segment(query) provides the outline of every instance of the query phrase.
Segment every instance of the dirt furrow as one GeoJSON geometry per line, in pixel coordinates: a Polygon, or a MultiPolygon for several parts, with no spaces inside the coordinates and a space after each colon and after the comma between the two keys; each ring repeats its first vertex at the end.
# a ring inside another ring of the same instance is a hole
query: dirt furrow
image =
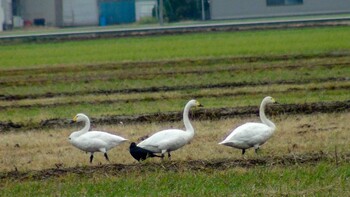
{"type": "MultiPolygon", "coordinates": [[[[21,104],[15,104],[3,106],[0,106],[0,110],[15,109],[35,108],[50,107],[54,107],[71,106],[84,104],[95,105],[111,104],[118,103],[129,103],[149,101],[155,101],[167,99],[172,99],[195,98],[197,99],[202,98],[211,98],[216,97],[214,98],[227,97],[247,95],[254,95],[266,92],[262,91],[256,90],[258,91],[251,92],[247,91],[219,93],[203,93],[185,94],[176,96],[172,96],[168,97],[167,96],[155,97],[138,98],[126,99],[111,99],[96,101],[73,101],[57,103],[38,103],[19,105],[21,104]]],[[[301,88],[289,88],[285,90],[277,91],[269,91],[269,94],[277,94],[288,93],[292,90],[294,93],[304,91],[318,91],[323,90],[321,91],[332,90],[350,90],[350,85],[340,85],[338,86],[321,87],[301,88]]]]}
{"type": "Polygon", "coordinates": [[[52,92],[42,94],[20,95],[0,95],[0,100],[12,100],[10,101],[29,99],[50,98],[66,96],[80,96],[87,95],[104,94],[102,95],[111,94],[116,94],[120,93],[124,94],[141,93],[166,92],[171,91],[178,91],[182,90],[199,89],[222,88],[230,88],[248,86],[252,87],[254,86],[284,84],[305,84],[310,83],[325,82],[348,81],[349,79],[348,77],[342,78],[338,78],[331,77],[327,78],[318,78],[303,80],[296,81],[292,80],[265,81],[255,82],[241,82],[225,83],[213,84],[195,85],[173,86],[174,87],[168,86],[153,87],[141,88],[119,89],[113,90],[106,90],[84,91],[68,92],[50,93],[52,92]]]}
{"type": "Polygon", "coordinates": [[[286,55],[253,56],[233,57],[205,58],[191,59],[169,60],[149,61],[135,62],[113,63],[108,63],[85,65],[72,65],[64,66],[64,65],[52,67],[36,68],[12,69],[5,70],[1,70],[0,76],[7,76],[30,75],[46,74],[57,73],[55,74],[64,73],[75,73],[85,71],[100,71],[104,70],[107,71],[112,70],[137,69],[150,67],[152,68],[168,66],[169,67],[179,66],[208,65],[234,63],[241,63],[268,62],[297,60],[326,59],[335,58],[335,59],[349,56],[349,52],[334,52],[332,53],[314,54],[304,55],[306,54],[286,55]]]}
{"type": "Polygon", "coordinates": [[[337,162],[349,162],[349,154],[338,154],[336,160],[334,155],[328,154],[321,152],[317,152],[315,153],[291,154],[280,156],[266,156],[253,159],[227,159],[227,158],[208,160],[169,161],[164,161],[160,163],[154,163],[150,162],[148,163],[126,164],[109,164],[94,166],[84,166],[80,167],[64,168],[57,164],[57,168],[23,172],[15,171],[0,173],[0,180],[15,180],[19,181],[32,180],[44,180],[50,178],[61,177],[70,174],[89,176],[93,176],[95,174],[107,174],[110,176],[122,176],[129,173],[139,173],[159,171],[170,171],[174,172],[193,171],[193,172],[200,171],[209,171],[216,170],[218,171],[232,169],[236,167],[249,168],[253,168],[259,166],[290,166],[308,164],[316,164],[320,162],[330,162],[337,166],[337,162]]]}
{"type": "Polygon", "coordinates": [[[140,72],[122,73],[124,72],[117,73],[111,72],[107,74],[101,74],[97,76],[95,72],[92,76],[86,75],[80,77],[72,76],[56,76],[52,78],[36,76],[31,76],[19,79],[18,77],[14,79],[0,79],[0,87],[15,86],[20,86],[43,85],[54,83],[58,83],[81,82],[85,83],[88,82],[90,83],[96,81],[113,81],[117,79],[120,80],[130,80],[139,79],[143,80],[152,79],[157,76],[167,77],[177,75],[191,75],[196,74],[200,75],[213,73],[224,72],[257,72],[264,70],[285,69],[290,70],[302,68],[314,69],[318,67],[322,67],[330,69],[337,67],[341,67],[350,66],[350,62],[336,62],[332,63],[321,63],[305,64],[283,65],[277,65],[269,66],[265,65],[256,67],[249,67],[241,68],[237,67],[223,68],[205,69],[201,68],[195,70],[181,71],[161,71],[159,70],[151,72],[145,71],[140,72]]]}
{"type": "MultiPolygon", "coordinates": [[[[267,113],[272,115],[283,114],[301,114],[324,113],[331,113],[348,112],[350,109],[350,100],[345,101],[327,102],[296,104],[279,104],[273,105],[267,109],[267,113]]],[[[106,117],[96,118],[90,118],[94,124],[116,124],[122,122],[126,124],[149,122],[161,122],[182,121],[182,111],[177,112],[169,112],[148,114],[132,115],[128,116],[114,115],[106,117]]],[[[225,118],[240,117],[256,114],[258,115],[259,106],[246,106],[244,107],[227,108],[205,109],[198,110],[191,113],[191,118],[199,120],[216,120],[225,118]]],[[[30,129],[38,130],[47,128],[64,127],[70,127],[70,120],[57,118],[53,119],[43,120],[37,123],[33,122],[22,123],[4,122],[0,122],[0,132],[4,132],[14,130],[26,130],[30,129]]]]}

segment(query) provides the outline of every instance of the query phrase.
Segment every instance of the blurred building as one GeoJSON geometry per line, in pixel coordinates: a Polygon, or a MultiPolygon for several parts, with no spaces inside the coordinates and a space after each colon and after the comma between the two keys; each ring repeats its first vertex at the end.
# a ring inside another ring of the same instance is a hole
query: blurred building
{"type": "Polygon", "coordinates": [[[107,25],[116,24],[131,23],[141,19],[143,17],[152,16],[152,12],[156,4],[157,0],[2,0],[4,5],[4,1],[8,2],[8,9],[9,16],[7,17],[13,26],[17,27],[22,25],[27,26],[35,25],[64,27],[69,26],[86,26],[107,25]]]}
{"type": "Polygon", "coordinates": [[[12,0],[0,0],[0,30],[5,29],[12,26],[13,21],[12,14],[12,0]]]}
{"type": "Polygon", "coordinates": [[[268,17],[285,16],[308,15],[312,15],[344,13],[350,13],[350,0],[210,0],[210,9],[211,19],[232,19],[249,18],[268,17]]]}
{"type": "MultiPolygon", "coordinates": [[[[53,27],[111,25],[115,24],[132,23],[146,17],[150,17],[158,14],[157,9],[158,0],[0,0],[0,15],[2,22],[1,28],[9,29],[13,27],[33,26],[55,26],[53,27]]],[[[325,14],[350,13],[350,0],[198,0],[199,5],[204,3],[206,6],[205,15],[206,19],[232,19],[249,18],[266,17],[287,16],[325,14]]],[[[171,7],[170,0],[163,0],[165,6],[171,7]]]]}

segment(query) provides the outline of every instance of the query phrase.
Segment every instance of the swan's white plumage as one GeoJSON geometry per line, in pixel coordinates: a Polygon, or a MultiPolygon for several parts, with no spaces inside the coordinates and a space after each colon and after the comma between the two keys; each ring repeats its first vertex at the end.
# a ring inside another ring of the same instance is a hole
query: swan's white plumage
{"type": "Polygon", "coordinates": [[[137,145],[138,146],[147,150],[151,151],[155,153],[160,153],[165,154],[163,153],[168,152],[170,157],[170,152],[178,149],[182,147],[191,141],[194,136],[194,130],[189,120],[188,115],[190,108],[194,106],[201,106],[198,101],[194,100],[190,100],[186,105],[184,110],[183,117],[184,123],[186,128],[185,132],[184,130],[175,129],[171,129],[160,131],[154,134],[137,145]]]}
{"type": "Polygon", "coordinates": [[[120,144],[125,141],[127,140],[121,137],[104,132],[100,131],[90,131],[76,138],[71,138],[71,143],[78,148],[84,151],[89,152],[106,152],[112,148],[119,145],[120,144]]]}
{"type": "MultiPolygon", "coordinates": [[[[74,146],[83,151],[91,153],[92,156],[94,152],[102,152],[106,154],[108,150],[109,150],[118,145],[128,140],[125,138],[105,132],[99,131],[89,131],[90,127],[90,121],[88,117],[84,114],[79,113],[81,114],[77,114],[74,118],[73,121],[79,122],[81,121],[85,122],[85,125],[83,129],[79,131],[73,132],[69,137],[70,143],[74,146]]],[[[108,159],[107,155],[105,155],[106,159],[108,159]]],[[[90,161],[91,163],[92,159],[92,157],[90,161]]]]}
{"type": "Polygon", "coordinates": [[[274,132],[276,127],[271,121],[266,118],[264,111],[266,104],[276,102],[273,98],[268,96],[264,98],[261,104],[260,108],[260,112],[259,112],[262,123],[254,123],[250,122],[242,125],[233,130],[231,134],[224,139],[220,144],[233,147],[235,148],[242,149],[244,154],[245,149],[253,147],[257,150],[263,144],[272,136],[274,132]]]}
{"type": "Polygon", "coordinates": [[[188,143],[192,139],[191,135],[187,132],[182,130],[170,129],[168,130],[164,130],[156,133],[145,140],[139,143],[137,146],[146,149],[155,153],[162,153],[174,151],[188,143]]]}

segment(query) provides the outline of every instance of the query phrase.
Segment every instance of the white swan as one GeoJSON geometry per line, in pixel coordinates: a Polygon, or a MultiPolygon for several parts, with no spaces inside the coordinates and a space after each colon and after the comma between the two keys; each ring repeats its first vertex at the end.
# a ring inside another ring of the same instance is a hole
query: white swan
{"type": "Polygon", "coordinates": [[[171,155],[170,154],[171,151],[174,151],[182,147],[191,141],[194,136],[194,130],[189,120],[188,114],[191,107],[196,106],[202,106],[198,101],[194,100],[190,100],[186,105],[184,109],[183,115],[183,119],[186,130],[171,129],[160,131],[154,134],[148,138],[138,144],[137,146],[150,151],[154,153],[161,153],[164,157],[164,153],[168,152],[168,158],[170,159],[171,155]]]}
{"type": "Polygon", "coordinates": [[[79,149],[90,153],[91,154],[90,159],[90,163],[92,163],[93,157],[94,152],[100,152],[104,153],[104,155],[107,161],[109,161],[108,154],[107,156],[107,151],[116,146],[128,140],[124,138],[119,136],[100,131],[89,131],[90,127],[90,120],[85,114],[79,113],[73,119],[74,122],[81,122],[81,121],[85,122],[85,125],[83,129],[79,131],[74,132],[69,136],[69,140],[71,144],[79,149]]]}
{"type": "Polygon", "coordinates": [[[246,149],[254,147],[256,153],[262,144],[263,144],[271,137],[274,132],[276,128],[275,124],[266,118],[265,114],[265,110],[266,104],[271,103],[275,103],[275,100],[269,96],[264,98],[261,104],[259,113],[262,123],[252,123],[250,122],[242,125],[233,130],[231,134],[227,138],[218,144],[234,147],[238,149],[242,149],[242,155],[244,155],[246,149]]]}

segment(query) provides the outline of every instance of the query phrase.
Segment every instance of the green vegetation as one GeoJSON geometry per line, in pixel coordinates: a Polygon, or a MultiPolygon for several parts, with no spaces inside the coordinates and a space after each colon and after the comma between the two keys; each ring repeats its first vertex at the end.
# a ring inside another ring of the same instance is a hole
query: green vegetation
{"type": "Polygon", "coordinates": [[[286,168],[282,166],[272,167],[264,166],[260,166],[247,169],[241,168],[228,169],[224,171],[217,170],[203,171],[169,171],[161,170],[153,172],[149,171],[143,172],[141,177],[138,173],[130,172],[125,173],[121,172],[119,175],[113,176],[97,174],[92,176],[78,175],[69,175],[59,178],[53,178],[43,181],[24,181],[19,184],[13,182],[1,183],[7,186],[0,191],[0,196],[50,196],[52,195],[65,196],[161,196],[239,196],[243,195],[256,196],[348,196],[350,192],[348,181],[350,177],[350,165],[346,164],[335,166],[329,163],[320,163],[315,165],[296,165],[286,168]]]}
{"type": "MultiPolygon", "coordinates": [[[[88,156],[79,152],[67,142],[67,137],[73,128],[66,129],[62,124],[52,128],[29,127],[25,125],[39,125],[49,119],[67,120],[81,112],[95,118],[123,115],[138,115],[148,113],[162,113],[172,111],[181,111],[188,99],[197,98],[207,109],[258,106],[264,96],[271,95],[281,104],[295,104],[343,101],[349,101],[350,41],[349,27],[326,27],[283,30],[205,33],[164,36],[92,40],[48,43],[21,43],[0,46],[0,128],[5,130],[6,122],[22,123],[23,128],[14,128],[15,132],[0,133],[0,167],[4,172],[0,172],[0,196],[193,196],[349,196],[350,166],[348,160],[349,140],[348,108],[339,113],[332,113],[304,115],[274,114],[273,119],[278,127],[276,134],[264,147],[261,155],[255,155],[249,150],[247,159],[240,160],[251,167],[211,168],[203,165],[198,168],[181,168],[183,161],[192,160],[199,162],[203,159],[212,160],[226,158],[241,158],[240,151],[217,145],[217,141],[225,136],[234,126],[256,118],[255,114],[247,118],[238,117],[217,120],[195,121],[196,139],[183,150],[177,151],[173,158],[178,169],[165,168],[163,163],[150,160],[158,168],[147,168],[147,164],[129,164],[133,161],[127,151],[128,144],[111,151],[111,159],[130,169],[115,167],[112,174],[95,172],[96,168],[107,168],[112,165],[86,166],[88,156]],[[301,156],[315,152],[324,152],[329,155],[326,159],[312,160],[307,163],[287,162],[273,162],[255,165],[251,163],[271,157],[281,157],[297,154],[301,156]],[[63,168],[78,171],[73,173],[35,177],[36,172],[29,172],[27,179],[21,179],[19,174],[30,169],[41,170],[56,167],[58,172],[63,168]],[[20,170],[3,176],[7,170],[20,170]],[[134,171],[135,166],[142,170],[134,171]],[[27,128],[36,128],[28,132],[27,128]],[[75,169],[74,166],[85,166],[75,169]],[[339,163],[337,156],[339,150],[339,163]]],[[[99,128],[122,133],[132,141],[163,128],[183,126],[182,123],[121,124],[117,122],[112,125],[93,125],[99,128]]]]}
{"type": "Polygon", "coordinates": [[[350,27],[334,27],[330,28],[315,28],[284,30],[253,31],[241,32],[230,32],[208,33],[150,37],[128,38],[96,40],[52,43],[38,43],[7,45],[0,46],[0,52],[1,68],[38,67],[66,64],[64,65],[89,64],[106,62],[135,61],[147,61],[151,60],[189,58],[212,57],[223,57],[228,56],[286,54],[310,54],[349,50],[350,46],[349,42],[343,42],[350,39],[349,31],[350,27]]]}
{"type": "MultiPolygon", "coordinates": [[[[144,98],[144,100],[131,102],[123,101],[125,102],[102,102],[90,103],[78,102],[74,104],[58,106],[46,106],[36,107],[36,106],[24,108],[10,108],[3,110],[0,116],[0,120],[18,122],[25,122],[38,123],[43,120],[57,118],[65,119],[68,118],[72,118],[76,113],[81,112],[88,114],[93,114],[93,117],[98,117],[112,115],[132,115],[162,112],[177,111],[181,111],[188,100],[195,97],[187,96],[185,92],[182,98],[173,98],[156,100],[144,98]]],[[[274,93],[273,96],[278,99],[279,102],[285,104],[299,104],[307,102],[317,102],[344,101],[349,99],[349,94],[344,90],[327,90],[313,91],[311,92],[306,90],[299,92],[288,92],[274,93]]],[[[258,106],[264,96],[269,94],[269,91],[259,93],[234,96],[211,96],[196,97],[200,102],[204,104],[206,108],[234,107],[243,106],[258,106]]]]}
{"type": "Polygon", "coordinates": [[[311,57],[300,57],[296,59],[277,60],[281,57],[267,56],[248,64],[251,59],[220,58],[217,63],[214,59],[196,59],[192,64],[190,60],[185,61],[181,60],[170,63],[164,62],[158,62],[154,67],[146,62],[135,63],[131,65],[101,65],[98,70],[96,66],[88,66],[80,72],[74,68],[60,69],[54,66],[44,69],[7,70],[0,81],[1,91],[4,96],[14,96],[14,99],[0,101],[0,121],[20,122],[26,124],[37,124],[43,120],[57,118],[64,119],[72,117],[75,113],[82,112],[89,114],[95,117],[114,115],[130,115],[174,111],[181,111],[185,103],[192,98],[197,98],[208,108],[215,108],[258,105],[263,97],[267,95],[272,95],[285,104],[317,102],[342,101],[349,100],[348,92],[349,86],[348,78],[350,58],[346,56],[330,55],[323,57],[325,53],[311,57]],[[32,73],[37,70],[37,74],[32,73]]]}

